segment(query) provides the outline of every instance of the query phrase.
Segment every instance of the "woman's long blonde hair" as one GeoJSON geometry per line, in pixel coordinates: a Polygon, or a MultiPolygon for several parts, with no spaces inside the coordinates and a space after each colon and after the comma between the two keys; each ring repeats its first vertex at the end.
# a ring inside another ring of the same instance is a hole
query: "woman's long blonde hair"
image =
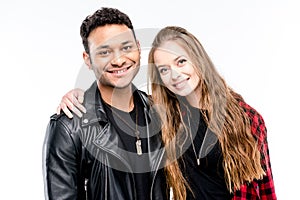
{"type": "Polygon", "coordinates": [[[181,172],[176,152],[178,149],[174,140],[180,134],[184,134],[184,126],[181,118],[183,118],[180,107],[180,103],[176,95],[166,88],[161,80],[154,61],[154,51],[158,48],[165,42],[170,41],[175,41],[187,51],[196,72],[200,79],[198,88],[200,91],[201,96],[199,100],[199,105],[205,112],[204,116],[207,127],[211,129],[217,136],[222,150],[223,161],[223,165],[227,187],[230,192],[240,188],[243,183],[250,182],[255,179],[261,179],[264,174],[260,160],[260,154],[256,140],[251,133],[250,122],[249,118],[239,103],[237,99],[238,94],[228,87],[225,81],[216,70],[213,64],[198,39],[186,30],[180,27],[170,26],[162,29],[157,35],[154,40],[150,51],[148,60],[149,64],[149,71],[151,91],[153,99],[153,103],[157,106],[162,122],[162,137],[166,150],[168,161],[165,171],[167,176],[168,186],[172,188],[175,200],[185,200],[187,189],[189,186],[181,172]]]}

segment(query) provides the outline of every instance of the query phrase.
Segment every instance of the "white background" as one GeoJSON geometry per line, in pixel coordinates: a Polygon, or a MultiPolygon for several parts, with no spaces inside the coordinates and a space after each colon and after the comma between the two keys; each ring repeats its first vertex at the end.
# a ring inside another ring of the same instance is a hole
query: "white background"
{"type": "MultiPolygon", "coordinates": [[[[167,25],[178,25],[186,28],[199,38],[218,69],[229,85],[244,96],[245,100],[263,115],[268,129],[268,139],[274,178],[278,199],[283,200],[298,199],[299,189],[299,126],[299,79],[300,17],[299,6],[296,0],[225,0],[199,0],[197,6],[193,0],[175,1],[164,1],[160,0],[144,1],[117,0],[103,1],[90,0],[86,1],[72,0],[12,0],[0,2],[0,56],[1,60],[0,85],[1,126],[0,155],[0,199],[17,199],[40,200],[44,199],[42,171],[42,147],[45,131],[50,115],[54,113],[63,95],[77,84],[76,80],[83,65],[81,54],[83,50],[79,33],[79,27],[86,16],[102,6],[109,6],[118,8],[129,15],[136,29],[161,28],[167,25]]],[[[145,65],[147,53],[142,58],[145,65]]]]}

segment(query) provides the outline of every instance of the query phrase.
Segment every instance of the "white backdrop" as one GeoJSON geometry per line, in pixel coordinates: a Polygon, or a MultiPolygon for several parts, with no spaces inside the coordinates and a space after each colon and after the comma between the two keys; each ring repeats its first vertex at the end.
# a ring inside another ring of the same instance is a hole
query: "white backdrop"
{"type": "MultiPolygon", "coordinates": [[[[174,0],[169,2],[160,0],[145,1],[131,0],[126,1],[118,0],[97,1],[93,0],[86,1],[72,0],[12,0],[0,2],[0,56],[2,65],[0,76],[1,135],[0,146],[0,199],[18,199],[39,200],[44,199],[42,171],[42,147],[45,131],[50,115],[54,113],[62,95],[78,84],[77,77],[83,66],[81,54],[83,50],[79,33],[79,27],[83,19],[101,6],[109,6],[118,8],[129,15],[136,29],[161,28],[167,25],[178,25],[186,28],[199,38],[218,69],[232,88],[244,96],[245,100],[263,115],[268,129],[268,138],[277,197],[281,200],[297,199],[299,183],[299,149],[299,100],[298,89],[300,81],[298,75],[300,38],[300,14],[297,0],[253,0],[249,1],[233,0],[201,0],[196,4],[193,0],[178,1],[174,0]]],[[[142,64],[146,63],[147,53],[142,54],[142,64]]]]}

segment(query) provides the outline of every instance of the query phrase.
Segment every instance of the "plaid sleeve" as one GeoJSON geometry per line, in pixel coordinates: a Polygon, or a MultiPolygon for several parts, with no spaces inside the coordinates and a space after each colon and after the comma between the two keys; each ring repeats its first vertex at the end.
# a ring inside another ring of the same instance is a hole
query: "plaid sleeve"
{"type": "Polygon", "coordinates": [[[270,159],[267,138],[267,130],[263,119],[261,115],[253,108],[241,100],[240,104],[244,109],[250,119],[251,125],[251,130],[255,138],[257,139],[259,148],[261,155],[261,162],[262,166],[266,173],[262,180],[255,180],[250,183],[242,185],[239,191],[236,191],[233,198],[235,200],[247,200],[251,199],[272,200],[276,200],[277,198],[275,193],[275,189],[274,185],[270,159]]]}

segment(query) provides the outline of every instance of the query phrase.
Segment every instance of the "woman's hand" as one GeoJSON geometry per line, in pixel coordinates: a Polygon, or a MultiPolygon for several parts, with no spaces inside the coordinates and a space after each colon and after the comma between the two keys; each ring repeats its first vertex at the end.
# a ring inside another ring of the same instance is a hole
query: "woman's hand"
{"type": "Polygon", "coordinates": [[[61,110],[70,118],[74,117],[73,116],[73,114],[69,111],[73,111],[78,117],[82,117],[82,113],[85,113],[86,111],[85,106],[84,108],[82,104],[84,99],[84,92],[83,90],[79,88],[76,88],[71,90],[63,96],[59,105],[57,108],[57,114],[59,115],[61,111],[61,110]]]}

